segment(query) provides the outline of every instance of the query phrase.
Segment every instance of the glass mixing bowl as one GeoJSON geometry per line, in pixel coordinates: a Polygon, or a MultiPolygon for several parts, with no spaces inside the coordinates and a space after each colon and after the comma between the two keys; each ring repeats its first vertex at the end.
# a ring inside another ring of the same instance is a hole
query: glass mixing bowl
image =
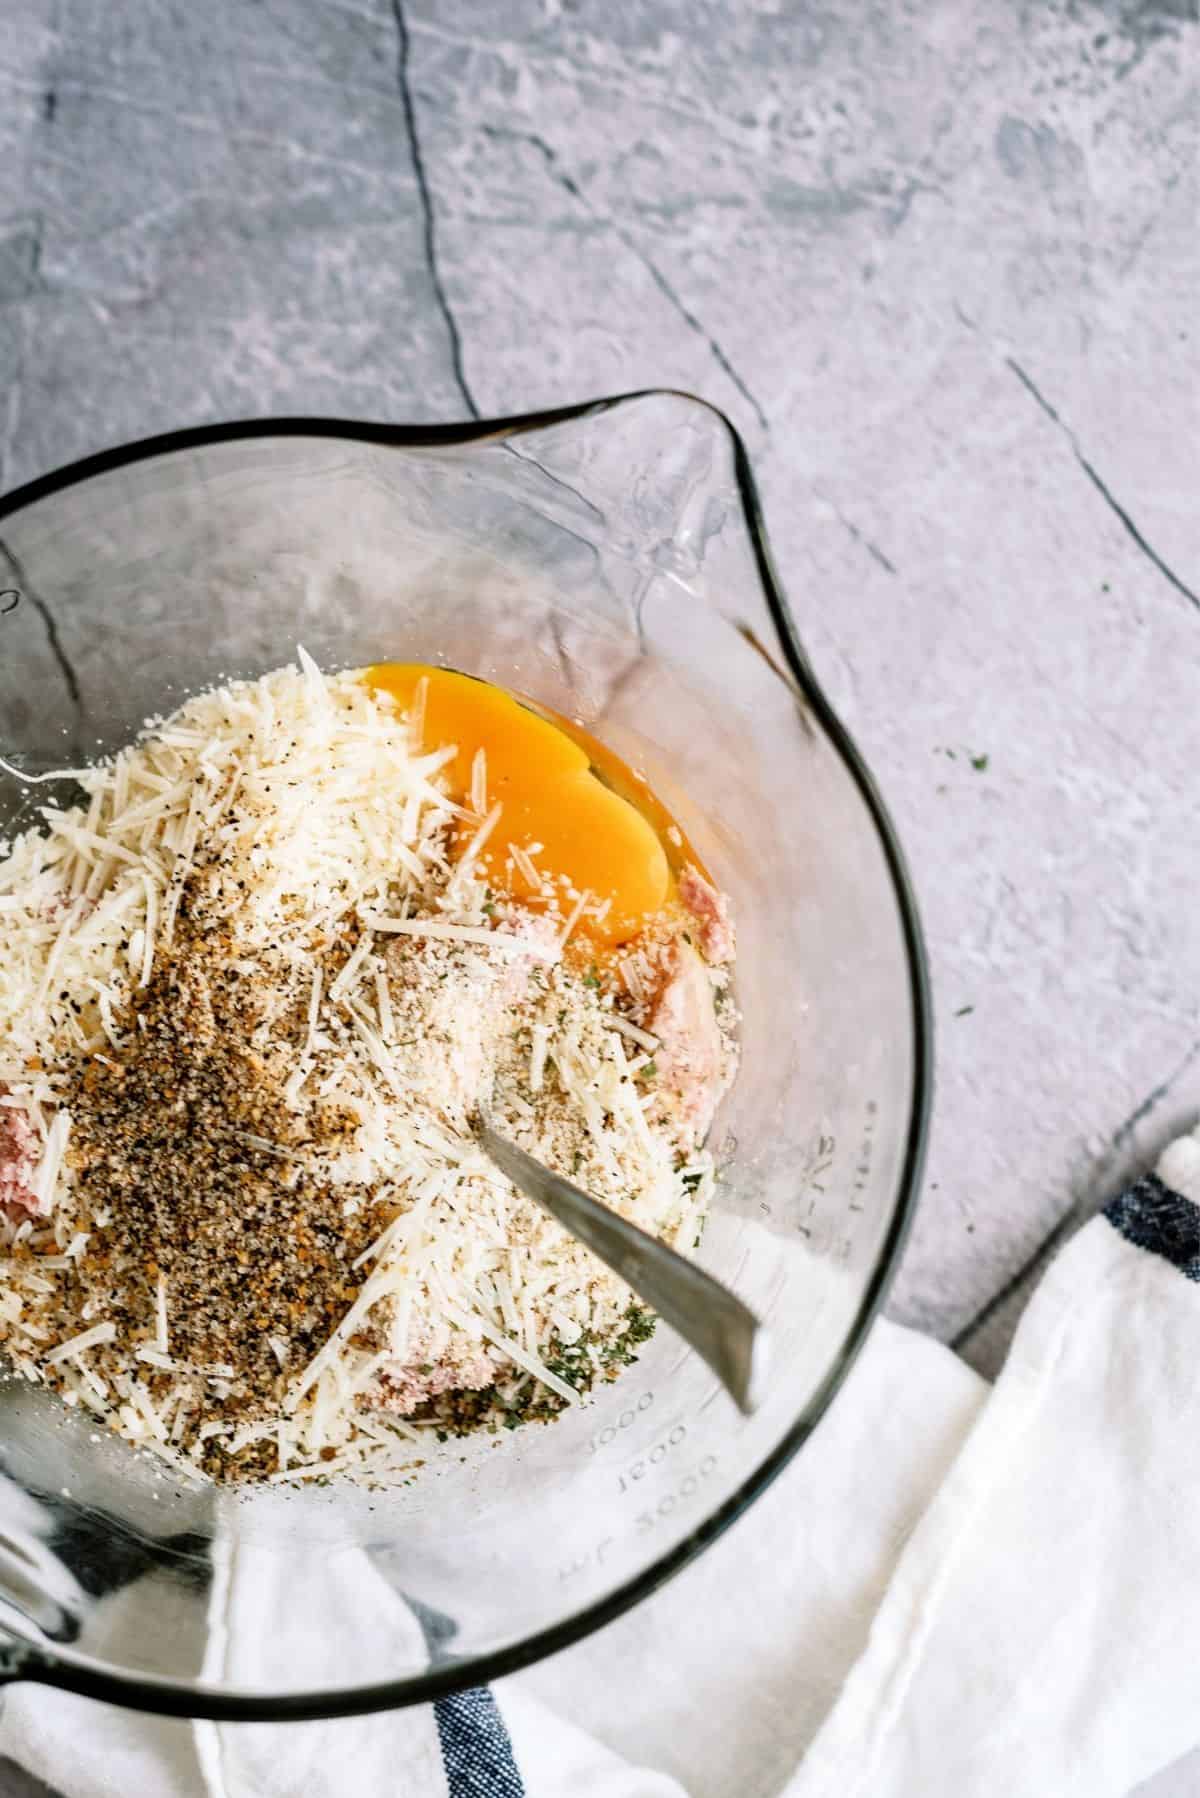
{"type": "MultiPolygon", "coordinates": [[[[80,764],[126,743],[142,723],[224,677],[255,677],[307,649],[329,670],[389,659],[442,662],[482,675],[579,719],[650,779],[732,898],[740,934],[741,1073],[713,1134],[724,1176],[699,1256],[771,1324],[774,1372],[762,1409],[740,1417],[704,1365],[663,1326],[622,1378],[551,1426],[430,1445],[418,1476],[395,1490],[190,1487],[19,1377],[0,1383],[0,1677],[39,1680],[152,1711],[224,1718],[339,1714],[420,1701],[493,1678],[567,1644],[631,1606],[715,1539],[801,1447],[843,1380],[894,1268],[917,1191],[930,1086],[930,1015],[919,924],[899,850],[876,788],[808,668],[771,563],[748,459],[727,419],[690,396],[656,391],[515,419],[415,429],[301,419],[195,429],[92,458],[0,501],[0,756],[27,775],[80,764]]],[[[0,774],[0,835],[35,824],[38,805],[71,799],[69,783],[36,784],[0,774]]]]}

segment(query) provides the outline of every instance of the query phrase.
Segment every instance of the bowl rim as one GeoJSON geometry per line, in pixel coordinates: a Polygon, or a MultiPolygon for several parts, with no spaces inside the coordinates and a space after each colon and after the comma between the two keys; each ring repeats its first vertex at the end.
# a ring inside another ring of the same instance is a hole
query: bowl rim
{"type": "Polygon", "coordinates": [[[647,399],[677,398],[708,411],[727,436],[751,551],[787,671],[840,756],[872,819],[890,877],[904,942],[913,1023],[911,1104],[893,1210],[876,1262],[835,1361],[795,1422],[732,1495],[674,1547],[609,1593],[515,1644],[456,1660],[450,1655],[418,1675],[356,1687],[256,1695],[148,1673],[121,1673],[91,1656],[15,1634],[0,1643],[0,1680],[30,1680],[154,1714],[222,1721],[280,1721],[340,1717],[433,1701],[505,1677],[573,1644],[629,1610],[683,1569],[738,1519],[786,1467],[812,1433],[850,1371],[894,1277],[916,1208],[927,1143],[932,1098],[933,1028],[930,975],[915,893],[894,825],[866,761],[826,696],[803,648],[770,548],[760,496],[745,441],[729,416],[714,403],[683,389],[651,386],[526,413],[426,424],[388,424],[321,416],[287,415],[199,425],[160,433],[97,452],[40,475],[0,497],[0,521],[57,493],[131,464],[219,443],[290,436],[338,439],[402,449],[472,444],[500,440],[602,414],[647,399]]]}

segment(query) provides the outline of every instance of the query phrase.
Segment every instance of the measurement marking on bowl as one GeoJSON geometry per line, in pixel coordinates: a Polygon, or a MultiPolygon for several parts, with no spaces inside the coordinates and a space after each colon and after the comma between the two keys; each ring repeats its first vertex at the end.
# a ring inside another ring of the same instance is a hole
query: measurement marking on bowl
{"type": "Polygon", "coordinates": [[[626,1470],[618,1475],[618,1490],[623,1493],[631,1491],[634,1483],[643,1478],[650,1469],[663,1463],[671,1452],[683,1444],[688,1433],[686,1424],[679,1422],[669,1432],[646,1453],[630,1464],[626,1470]]]}
{"type": "Polygon", "coordinates": [[[824,1194],[826,1189],[822,1182],[822,1178],[832,1168],[837,1145],[835,1136],[831,1133],[822,1132],[818,1137],[814,1153],[814,1160],[805,1176],[805,1184],[817,1193],[824,1194]]]}
{"type": "MultiPolygon", "coordinates": [[[[835,1164],[837,1145],[836,1136],[822,1124],[815,1141],[809,1150],[807,1163],[800,1175],[801,1188],[810,1194],[824,1196],[827,1190],[825,1181],[835,1164]]],[[[817,1196],[809,1196],[804,1221],[796,1223],[793,1227],[805,1241],[812,1241],[818,1209],[817,1196]]]]}
{"type": "MultiPolygon", "coordinates": [[[[719,1455],[709,1452],[668,1492],[635,1516],[634,1527],[637,1533],[644,1534],[670,1518],[679,1508],[700,1495],[701,1490],[720,1465],[719,1455]]],[[[617,1538],[611,1535],[600,1539],[590,1547],[578,1550],[557,1569],[556,1577],[560,1584],[567,1584],[583,1573],[602,1570],[608,1552],[617,1545],[617,1538]]],[[[620,1489],[627,1494],[632,1494],[632,1482],[620,1489]]],[[[675,1446],[681,1446],[682,1438],[676,1441],[675,1446]]],[[[674,1431],[668,1433],[668,1441],[674,1431]]]]}
{"type": "Polygon", "coordinates": [[[866,1189],[871,1174],[874,1143],[874,1133],[878,1111],[877,1101],[868,1100],[866,1106],[866,1119],[860,1144],[852,1191],[854,1195],[848,1208],[852,1213],[861,1213],[866,1209],[859,1197],[866,1189]]]}
{"type": "Polygon", "coordinates": [[[607,1551],[615,1545],[616,1538],[609,1536],[598,1542],[593,1548],[583,1551],[559,1568],[557,1576],[560,1583],[565,1583],[592,1567],[602,1568],[607,1551]]]}
{"type": "Polygon", "coordinates": [[[641,1393],[633,1406],[627,1408],[620,1413],[615,1423],[609,1423],[591,1437],[588,1444],[594,1454],[615,1440],[619,1432],[631,1427],[639,1414],[643,1413],[651,1407],[654,1401],[654,1394],[652,1390],[641,1393]]]}
{"type": "Polygon", "coordinates": [[[697,1495],[702,1484],[710,1477],[719,1464],[719,1457],[713,1453],[704,1457],[694,1470],[685,1477],[675,1491],[667,1494],[651,1508],[639,1514],[635,1519],[635,1529],[640,1533],[644,1533],[670,1518],[678,1506],[697,1495]]]}

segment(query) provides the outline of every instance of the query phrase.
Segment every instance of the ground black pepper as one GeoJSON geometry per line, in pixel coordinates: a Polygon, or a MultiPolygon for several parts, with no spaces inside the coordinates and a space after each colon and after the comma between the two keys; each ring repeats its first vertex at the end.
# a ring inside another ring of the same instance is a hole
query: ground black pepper
{"type": "MultiPolygon", "coordinates": [[[[266,955],[253,975],[227,966],[233,948],[223,934],[201,932],[185,921],[123,1023],[124,1048],[78,1064],[67,1100],[76,1121],[70,1156],[81,1214],[110,1218],[100,1232],[104,1254],[88,1253],[68,1274],[81,1304],[90,1299],[126,1333],[153,1341],[158,1280],[166,1280],[170,1359],[190,1365],[231,1367],[224,1397],[212,1397],[184,1429],[179,1447],[191,1448],[199,1425],[215,1416],[236,1423],[277,1412],[288,1376],[308,1363],[353,1302],[364,1277],[350,1265],[380,1227],[378,1211],[368,1204],[347,1217],[348,1186],[320,1178],[321,1157],[344,1147],[356,1121],[333,1106],[312,1106],[301,1116],[285,1102],[284,1087],[307,1029],[306,994],[281,958],[266,955]],[[279,1006],[273,1020],[271,1053],[258,1046],[265,1005],[279,1006]]],[[[211,1470],[226,1471],[229,1457],[213,1443],[204,1458],[211,1470]]],[[[339,950],[330,959],[334,975],[347,956],[339,950]]]]}

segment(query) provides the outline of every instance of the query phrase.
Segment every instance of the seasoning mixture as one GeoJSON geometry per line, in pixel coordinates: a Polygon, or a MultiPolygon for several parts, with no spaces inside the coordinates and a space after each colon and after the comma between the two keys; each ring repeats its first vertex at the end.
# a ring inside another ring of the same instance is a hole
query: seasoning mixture
{"type": "Polygon", "coordinates": [[[77,774],[87,800],[0,848],[0,1338],[15,1368],[171,1463],[218,1478],[303,1479],[345,1472],[380,1478],[412,1464],[428,1434],[550,1417],[631,1358],[654,1324],[621,1281],[511,1186],[478,1149],[471,1128],[482,1093],[508,1136],[627,1216],[684,1251],[695,1245],[714,1177],[704,1138],[736,1064],[728,976],[734,944],[726,907],[672,824],[661,833],[605,779],[571,733],[485,683],[442,670],[388,666],[325,677],[302,651],[299,666],[202,694],[106,764],[77,774]]]}

